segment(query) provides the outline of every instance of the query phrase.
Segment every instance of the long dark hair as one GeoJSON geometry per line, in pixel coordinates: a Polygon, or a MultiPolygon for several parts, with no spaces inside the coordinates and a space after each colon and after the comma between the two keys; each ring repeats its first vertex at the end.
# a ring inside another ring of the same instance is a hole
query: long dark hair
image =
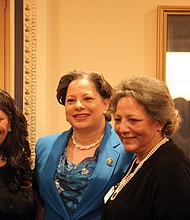
{"type": "Polygon", "coordinates": [[[11,169],[11,173],[15,175],[14,179],[18,186],[22,188],[23,187],[27,187],[31,185],[32,181],[31,157],[31,152],[28,139],[27,122],[25,117],[21,110],[18,107],[14,99],[4,90],[0,89],[0,108],[7,116],[10,123],[10,130],[7,135],[5,139],[0,147],[0,153],[2,156],[2,158],[6,160],[11,169]]]}

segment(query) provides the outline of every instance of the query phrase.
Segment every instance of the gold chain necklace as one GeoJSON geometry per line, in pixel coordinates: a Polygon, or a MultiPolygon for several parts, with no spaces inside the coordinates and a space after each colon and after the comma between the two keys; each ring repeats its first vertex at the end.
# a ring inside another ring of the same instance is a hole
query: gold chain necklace
{"type": "Polygon", "coordinates": [[[73,132],[72,139],[73,143],[75,146],[77,148],[81,150],[86,150],[94,147],[100,145],[101,141],[102,141],[104,133],[103,135],[102,133],[102,135],[95,143],[88,145],[84,146],[77,143],[74,137],[74,133],[73,132]]]}
{"type": "Polygon", "coordinates": [[[119,193],[123,188],[132,178],[138,171],[143,165],[145,161],[149,159],[152,155],[158,148],[169,140],[168,138],[164,138],[161,142],[156,145],[148,154],[138,165],[135,169],[134,172],[131,173],[131,171],[135,162],[136,162],[137,158],[134,159],[131,165],[129,170],[126,175],[125,175],[121,181],[116,187],[117,187],[113,193],[110,199],[113,200],[114,200],[119,193]]]}

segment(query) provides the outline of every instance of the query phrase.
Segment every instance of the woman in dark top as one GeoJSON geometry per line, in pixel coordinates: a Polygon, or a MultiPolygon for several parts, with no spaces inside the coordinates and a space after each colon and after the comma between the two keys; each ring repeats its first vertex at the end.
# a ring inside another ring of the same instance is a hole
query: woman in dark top
{"type": "Polygon", "coordinates": [[[0,220],[35,220],[35,212],[34,199],[32,185],[33,173],[31,167],[31,153],[28,140],[27,123],[25,118],[23,114],[19,109],[16,104],[13,98],[5,91],[0,89],[0,220]]]}
{"type": "Polygon", "coordinates": [[[114,90],[111,100],[111,110],[114,115],[114,129],[119,136],[124,146],[126,151],[136,153],[136,157],[131,163],[127,172],[117,186],[111,188],[104,198],[105,202],[103,217],[104,220],[161,220],[190,220],[190,162],[183,152],[173,141],[169,136],[174,133],[178,128],[181,118],[176,110],[172,99],[165,83],[159,80],[146,76],[140,75],[124,81],[114,90]]]}

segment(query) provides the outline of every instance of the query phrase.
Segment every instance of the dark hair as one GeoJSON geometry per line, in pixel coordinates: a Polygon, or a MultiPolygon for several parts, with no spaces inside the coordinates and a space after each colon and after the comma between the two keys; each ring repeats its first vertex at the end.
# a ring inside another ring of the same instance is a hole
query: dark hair
{"type": "Polygon", "coordinates": [[[0,90],[0,108],[7,116],[10,123],[10,127],[11,129],[8,133],[5,139],[0,147],[0,153],[2,156],[2,158],[6,159],[7,163],[11,168],[12,172],[15,176],[15,180],[18,185],[22,188],[23,187],[27,187],[31,184],[32,180],[31,157],[31,151],[29,145],[27,127],[27,122],[25,117],[21,110],[18,108],[16,103],[14,99],[5,91],[1,89],[0,90]]]}
{"type": "MultiPolygon", "coordinates": [[[[86,79],[93,83],[94,83],[96,90],[100,95],[103,99],[109,98],[111,97],[112,89],[111,85],[108,83],[102,75],[96,72],[92,72],[88,73],[83,71],[75,70],[68,72],[67,74],[62,76],[59,82],[57,89],[57,96],[56,94],[57,99],[60,104],[65,105],[65,100],[68,87],[71,82],[78,79],[86,79]]],[[[106,118],[109,122],[111,119],[111,117],[108,111],[106,114],[106,118]]]]}
{"type": "Polygon", "coordinates": [[[173,101],[167,86],[165,82],[162,81],[155,78],[143,75],[138,75],[128,79],[124,79],[113,91],[111,99],[110,110],[111,114],[115,114],[118,102],[121,98],[126,97],[133,97],[140,105],[144,107],[144,109],[152,119],[156,120],[164,124],[162,131],[164,135],[170,135],[176,132],[179,127],[181,121],[181,117],[177,109],[176,109],[173,101]]]}

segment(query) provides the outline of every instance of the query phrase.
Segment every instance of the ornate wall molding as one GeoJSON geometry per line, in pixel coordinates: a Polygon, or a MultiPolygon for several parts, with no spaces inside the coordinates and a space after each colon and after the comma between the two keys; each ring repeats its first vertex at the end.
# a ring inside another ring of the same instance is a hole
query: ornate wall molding
{"type": "Polygon", "coordinates": [[[31,148],[32,154],[32,158],[34,161],[35,155],[36,131],[36,0],[24,0],[23,3],[23,7],[24,13],[23,11],[24,27],[24,53],[23,58],[24,62],[24,66],[23,93],[23,110],[27,120],[28,124],[29,140],[31,148]]]}

